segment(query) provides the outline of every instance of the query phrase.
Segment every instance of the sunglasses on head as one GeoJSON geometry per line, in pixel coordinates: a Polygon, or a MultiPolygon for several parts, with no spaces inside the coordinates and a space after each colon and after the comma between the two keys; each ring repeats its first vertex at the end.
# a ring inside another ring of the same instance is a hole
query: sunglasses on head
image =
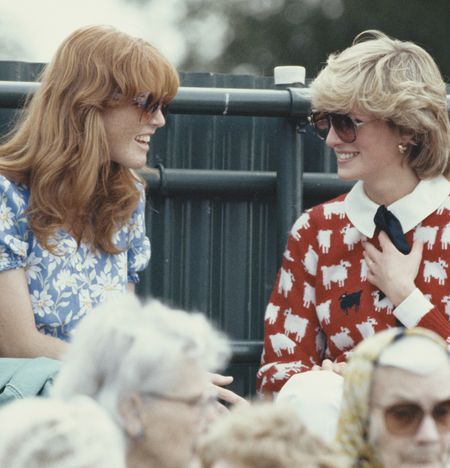
{"type": "Polygon", "coordinates": [[[149,114],[153,114],[159,110],[160,110],[164,117],[166,117],[168,112],[167,105],[162,100],[156,101],[153,96],[150,92],[145,92],[147,93],[142,93],[137,96],[133,99],[133,103],[144,112],[149,114]]]}
{"type": "Polygon", "coordinates": [[[415,403],[400,403],[384,408],[384,416],[386,427],[391,434],[398,435],[412,435],[416,433],[422,422],[425,414],[430,414],[435,421],[437,429],[441,432],[450,432],[450,400],[445,400],[434,405],[431,411],[426,411],[419,405],[415,403]]]}
{"type": "Polygon", "coordinates": [[[309,121],[316,133],[322,140],[326,139],[331,128],[332,127],[339,138],[346,143],[353,143],[357,138],[356,130],[363,125],[373,120],[371,120],[362,122],[357,120],[346,114],[322,112],[312,112],[309,117],[309,121]]]}

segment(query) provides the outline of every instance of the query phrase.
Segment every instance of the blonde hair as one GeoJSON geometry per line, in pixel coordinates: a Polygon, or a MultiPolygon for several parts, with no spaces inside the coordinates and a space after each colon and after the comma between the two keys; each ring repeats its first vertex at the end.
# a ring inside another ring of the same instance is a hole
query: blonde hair
{"type": "Polygon", "coordinates": [[[61,44],[53,59],[45,68],[41,76],[41,84],[35,95],[30,99],[21,119],[0,148],[0,173],[16,182],[27,185],[31,194],[28,214],[30,226],[36,237],[45,248],[52,250],[49,239],[60,227],[82,227],[75,231],[75,237],[109,253],[119,252],[112,239],[114,234],[129,218],[136,207],[140,196],[139,185],[144,181],[130,170],[110,161],[108,143],[101,116],[105,109],[127,103],[140,93],[149,91],[155,100],[172,101],[180,84],[176,70],[153,46],[141,39],[132,37],[109,26],[90,26],[77,29],[61,44]]]}
{"type": "Polygon", "coordinates": [[[220,460],[238,464],[247,467],[270,468],[287,468],[305,466],[313,468],[341,468],[350,466],[347,459],[323,441],[310,434],[290,407],[258,402],[248,406],[237,406],[230,413],[219,418],[199,442],[198,452],[202,468],[210,468],[220,460]]]}
{"type": "Polygon", "coordinates": [[[421,179],[435,177],[441,174],[448,176],[450,172],[450,126],[447,108],[446,87],[438,67],[432,58],[424,49],[413,43],[392,39],[379,31],[370,30],[359,34],[355,39],[352,46],[339,53],[330,55],[324,68],[311,85],[312,104],[315,109],[324,111],[346,113],[352,112],[372,115],[398,128],[401,134],[411,135],[413,139],[406,156],[407,161],[421,179]]]}

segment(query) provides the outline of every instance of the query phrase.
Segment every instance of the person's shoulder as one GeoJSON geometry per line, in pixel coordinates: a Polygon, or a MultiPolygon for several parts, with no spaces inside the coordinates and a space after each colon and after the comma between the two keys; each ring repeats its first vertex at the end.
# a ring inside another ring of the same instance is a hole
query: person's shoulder
{"type": "Polygon", "coordinates": [[[8,203],[20,207],[27,203],[29,195],[29,192],[26,186],[20,183],[18,183],[9,178],[5,177],[4,175],[0,174],[0,195],[7,199],[8,203]]]}
{"type": "Polygon", "coordinates": [[[342,218],[345,214],[345,198],[347,194],[345,193],[338,196],[319,204],[313,206],[304,212],[309,213],[310,217],[314,219],[319,222],[324,219],[329,219],[335,215],[339,218],[342,218]]]}

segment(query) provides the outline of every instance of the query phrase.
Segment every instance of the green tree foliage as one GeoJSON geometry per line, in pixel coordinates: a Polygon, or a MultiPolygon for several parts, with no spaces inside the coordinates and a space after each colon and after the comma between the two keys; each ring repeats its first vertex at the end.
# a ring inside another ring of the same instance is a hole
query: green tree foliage
{"type": "Polygon", "coordinates": [[[378,29],[393,37],[413,41],[425,48],[436,60],[446,81],[450,82],[450,59],[448,51],[450,35],[450,0],[186,0],[188,7],[188,15],[181,26],[187,33],[195,28],[196,24],[206,24],[211,18],[220,19],[224,46],[220,53],[212,51],[207,60],[201,51],[206,45],[195,44],[195,39],[189,46],[190,53],[180,68],[189,71],[205,71],[229,73],[248,72],[260,75],[271,75],[276,65],[304,65],[307,70],[307,77],[314,77],[323,65],[329,53],[342,49],[350,45],[356,34],[366,29],[378,29]]]}

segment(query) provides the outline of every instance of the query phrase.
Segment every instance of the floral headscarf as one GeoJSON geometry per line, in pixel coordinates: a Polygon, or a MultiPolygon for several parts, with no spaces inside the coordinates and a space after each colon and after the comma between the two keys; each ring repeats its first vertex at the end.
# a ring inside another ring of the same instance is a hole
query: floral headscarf
{"type": "Polygon", "coordinates": [[[344,375],[344,381],[343,396],[337,430],[337,441],[342,451],[355,461],[355,466],[367,468],[377,468],[382,466],[375,455],[373,447],[368,441],[369,417],[369,405],[373,374],[377,366],[378,360],[382,352],[395,342],[407,336],[419,336],[427,338],[435,342],[447,352],[447,345],[443,339],[435,333],[429,330],[417,327],[408,329],[402,328],[393,328],[380,332],[375,335],[364,340],[355,348],[349,359],[344,375]]]}

